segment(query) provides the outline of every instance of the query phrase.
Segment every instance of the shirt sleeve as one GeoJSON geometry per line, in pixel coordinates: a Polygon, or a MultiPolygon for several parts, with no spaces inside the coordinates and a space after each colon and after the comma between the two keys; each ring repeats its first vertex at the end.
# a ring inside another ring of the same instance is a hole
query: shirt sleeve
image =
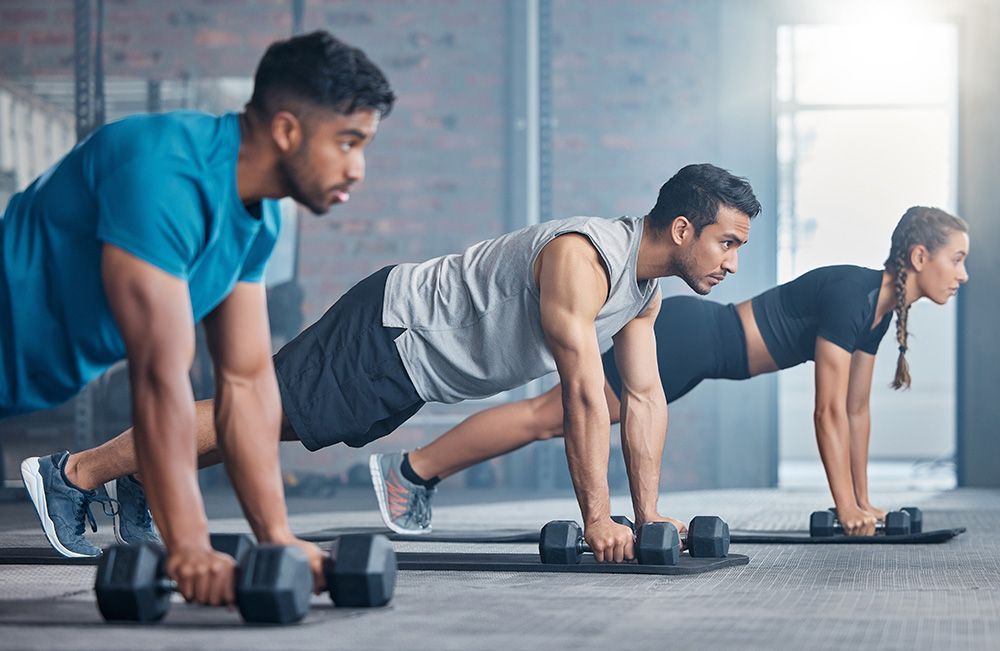
{"type": "Polygon", "coordinates": [[[817,335],[827,340],[850,353],[855,351],[859,340],[867,325],[865,321],[868,310],[867,297],[861,287],[849,282],[835,282],[826,286],[820,293],[818,298],[820,305],[817,335]]]}
{"type": "Polygon", "coordinates": [[[891,314],[888,314],[866,340],[858,349],[873,355],[877,354],[878,349],[882,340],[886,334],[891,321],[891,314]]]}
{"type": "Polygon", "coordinates": [[[210,213],[196,183],[180,174],[167,173],[145,162],[133,162],[125,165],[99,181],[96,194],[98,209],[97,239],[120,248],[176,277],[187,280],[192,262],[204,246],[207,232],[206,217],[210,213]]]}
{"type": "Polygon", "coordinates": [[[244,261],[239,278],[240,282],[260,283],[264,281],[267,264],[274,250],[280,232],[281,222],[281,207],[279,202],[266,200],[261,203],[261,226],[254,240],[244,261]]]}

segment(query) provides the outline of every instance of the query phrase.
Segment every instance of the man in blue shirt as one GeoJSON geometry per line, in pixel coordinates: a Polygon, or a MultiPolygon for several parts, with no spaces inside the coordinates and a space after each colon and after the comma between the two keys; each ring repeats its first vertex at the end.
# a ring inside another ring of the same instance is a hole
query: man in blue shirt
{"type": "MultiPolygon", "coordinates": [[[[194,323],[203,320],[215,369],[217,406],[214,413],[223,459],[255,534],[261,542],[303,545],[319,578],[322,552],[291,535],[281,486],[278,451],[281,406],[271,358],[263,273],[280,229],[277,199],[290,196],[318,215],[348,199],[350,188],[364,178],[364,150],[396,99],[381,71],[360,51],[321,31],[271,45],[257,68],[253,95],[244,113],[218,116],[189,112],[136,116],[100,128],[9,202],[0,227],[0,417],[52,406],[68,399],[119,359],[128,359],[140,484],[132,478],[114,480],[95,458],[64,453],[24,460],[21,473],[50,543],[65,556],[94,556],[101,552],[83,537],[91,501],[108,501],[95,490],[106,481],[111,499],[147,488],[148,503],[169,553],[167,570],[188,600],[212,604],[233,603],[233,561],[210,548],[196,474],[194,399],[188,377],[195,346],[194,323]]],[[[133,518],[149,518],[144,506],[141,513],[118,513],[115,534],[133,518]]]]}

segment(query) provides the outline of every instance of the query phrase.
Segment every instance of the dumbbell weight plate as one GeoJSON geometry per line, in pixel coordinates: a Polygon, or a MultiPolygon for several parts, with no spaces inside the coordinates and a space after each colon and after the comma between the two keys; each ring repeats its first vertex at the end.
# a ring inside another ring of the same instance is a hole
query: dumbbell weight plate
{"type": "Polygon", "coordinates": [[[374,607],[386,605],[392,598],[396,582],[397,566],[396,554],[390,541],[383,535],[352,534],[341,536],[336,542],[324,567],[330,598],[339,607],[374,607]]]}
{"type": "Polygon", "coordinates": [[[95,583],[98,608],[103,618],[109,621],[128,621],[149,623],[161,620],[169,609],[171,582],[165,578],[165,553],[162,548],[148,543],[131,545],[117,545],[106,549],[99,562],[95,583]]]}
{"type": "Polygon", "coordinates": [[[730,530],[728,524],[717,516],[697,516],[689,522],[687,537],[687,548],[690,556],[696,558],[723,558],[727,556],[730,545],[730,530]]]}

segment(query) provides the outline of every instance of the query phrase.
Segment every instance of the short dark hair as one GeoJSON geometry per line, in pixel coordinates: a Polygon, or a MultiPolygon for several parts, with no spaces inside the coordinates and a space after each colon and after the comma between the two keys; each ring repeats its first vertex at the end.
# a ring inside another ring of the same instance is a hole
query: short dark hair
{"type": "Polygon", "coordinates": [[[328,108],[345,115],[364,109],[375,110],[382,116],[389,115],[396,98],[384,74],[360,49],[346,44],[325,31],[316,31],[311,33],[276,42],[269,46],[258,65],[254,80],[254,89],[249,105],[268,117],[280,110],[292,108],[281,104],[288,102],[304,102],[328,108]]]}
{"type": "Polygon", "coordinates": [[[718,210],[721,204],[734,208],[748,215],[752,219],[762,210],[749,182],[744,178],[738,177],[725,170],[710,164],[691,164],[682,168],[660,188],[658,199],[647,218],[654,230],[662,231],[669,228],[671,223],[679,216],[684,216],[694,225],[696,235],[700,235],[703,228],[716,222],[718,210]]]}

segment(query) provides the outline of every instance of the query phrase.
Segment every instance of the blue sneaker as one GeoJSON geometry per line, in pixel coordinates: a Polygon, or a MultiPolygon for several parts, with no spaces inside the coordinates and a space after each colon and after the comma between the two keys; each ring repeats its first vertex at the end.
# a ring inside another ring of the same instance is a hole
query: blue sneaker
{"type": "Polygon", "coordinates": [[[108,482],[104,485],[109,498],[117,502],[113,517],[115,538],[122,544],[134,544],[146,542],[163,547],[162,540],[154,528],[150,511],[145,496],[143,486],[130,475],[108,482]]]}
{"type": "Polygon", "coordinates": [[[369,468],[381,515],[386,526],[393,531],[402,534],[416,535],[430,533],[432,516],[431,499],[436,490],[412,483],[402,476],[401,467],[404,452],[399,453],[371,454],[369,460],[369,468]]]}
{"type": "Polygon", "coordinates": [[[90,502],[101,502],[107,514],[111,514],[108,509],[112,504],[110,499],[92,491],[81,490],[68,481],[63,471],[70,453],[64,452],[45,457],[32,457],[24,460],[21,464],[22,479],[32,501],[46,537],[54,549],[65,557],[93,557],[102,555],[101,549],[84,538],[85,523],[89,523],[93,531],[97,531],[96,522],[90,510],[90,502]]]}

